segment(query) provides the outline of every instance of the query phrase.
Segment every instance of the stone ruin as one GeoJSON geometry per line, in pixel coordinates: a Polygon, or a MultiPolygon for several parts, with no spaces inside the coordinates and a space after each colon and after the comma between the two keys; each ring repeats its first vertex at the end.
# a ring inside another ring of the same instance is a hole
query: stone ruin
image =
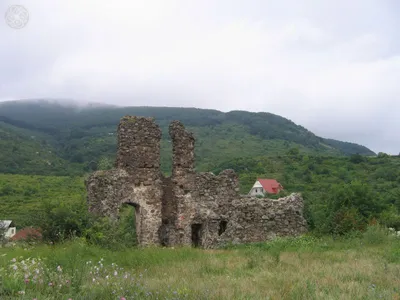
{"type": "Polygon", "coordinates": [[[172,140],[173,153],[172,176],[164,177],[160,170],[160,153],[161,131],[153,118],[130,116],[126,116],[121,119],[118,129],[118,149],[115,169],[95,172],[86,181],[89,211],[96,214],[118,219],[120,205],[127,204],[134,205],[136,213],[136,228],[138,244],[144,246],[155,245],[166,246],[189,245],[205,248],[213,248],[228,244],[258,242],[272,239],[277,236],[297,236],[307,231],[306,222],[303,216],[303,200],[298,193],[278,200],[265,199],[240,195],[238,177],[233,170],[224,170],[218,176],[211,173],[195,173],[194,145],[195,141],[193,134],[187,131],[179,121],[173,121],[169,127],[169,133],[172,140]]]}

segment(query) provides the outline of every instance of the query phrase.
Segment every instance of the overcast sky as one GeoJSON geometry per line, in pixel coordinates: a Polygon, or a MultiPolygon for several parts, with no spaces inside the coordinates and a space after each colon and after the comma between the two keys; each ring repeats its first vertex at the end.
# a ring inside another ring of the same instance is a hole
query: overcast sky
{"type": "Polygon", "coordinates": [[[68,98],[83,101],[103,102],[120,105],[179,106],[217,109],[222,111],[239,110],[271,112],[285,117],[321,136],[363,144],[373,150],[396,154],[400,153],[400,36],[400,0],[169,0],[78,0],[0,0],[0,13],[3,17],[10,4],[22,4],[29,12],[30,18],[26,27],[18,30],[10,28],[5,22],[0,23],[0,101],[27,98],[68,98]]]}

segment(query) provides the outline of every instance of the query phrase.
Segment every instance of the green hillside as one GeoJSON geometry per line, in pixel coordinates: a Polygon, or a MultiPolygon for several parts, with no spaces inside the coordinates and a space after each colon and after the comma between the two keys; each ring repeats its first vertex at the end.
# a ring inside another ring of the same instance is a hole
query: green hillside
{"type": "Polygon", "coordinates": [[[72,174],[81,166],[72,163],[59,156],[59,152],[55,146],[55,142],[53,137],[44,133],[14,126],[0,121],[0,173],[29,174],[47,175],[72,174]]]}
{"type": "Polygon", "coordinates": [[[242,194],[248,192],[257,177],[274,178],[283,183],[285,188],[291,191],[316,191],[321,192],[328,189],[335,184],[349,183],[355,179],[368,184],[376,192],[378,192],[380,197],[384,195],[390,198],[389,190],[396,189],[400,192],[400,157],[396,156],[370,157],[361,157],[359,160],[357,155],[346,157],[333,157],[313,156],[297,154],[296,155],[268,157],[240,158],[223,162],[216,168],[212,171],[216,174],[225,169],[233,169],[239,174],[242,194]]]}
{"type": "Polygon", "coordinates": [[[18,228],[37,224],[37,213],[42,209],[42,205],[49,201],[54,201],[60,205],[65,204],[85,203],[85,190],[83,178],[79,177],[46,176],[28,175],[22,175],[0,174],[0,219],[7,219],[14,220],[18,228]]]}
{"type": "MultiPolygon", "coordinates": [[[[246,158],[236,159],[223,163],[213,171],[217,173],[226,168],[232,168],[239,174],[242,194],[247,193],[257,177],[277,178],[285,188],[285,192],[281,196],[293,192],[302,192],[307,206],[307,217],[310,224],[326,221],[318,219],[333,197],[338,197],[334,200],[345,199],[346,194],[357,192],[367,201],[366,207],[374,206],[371,215],[379,219],[384,211],[389,211],[391,220],[393,226],[400,225],[400,220],[397,216],[400,209],[400,157],[376,157],[370,158],[354,156],[348,157],[329,157],[311,156],[298,154],[289,156],[246,158]],[[342,194],[342,188],[346,193],[342,194]]],[[[2,174],[0,178],[0,209],[3,219],[14,219],[19,226],[34,224],[35,219],[30,216],[35,216],[42,203],[49,201],[55,201],[60,204],[85,203],[85,193],[83,177],[33,176],[2,174]]],[[[357,195],[352,195],[357,199],[357,195]]]]}
{"type": "Polygon", "coordinates": [[[196,139],[196,155],[197,169],[201,171],[214,169],[222,160],[246,157],[275,155],[285,153],[294,148],[303,153],[337,156],[359,153],[363,155],[375,155],[372,151],[363,146],[319,137],[302,127],[285,118],[268,113],[253,113],[242,111],[233,111],[226,113],[214,110],[187,108],[149,107],[126,107],[100,106],[81,108],[73,105],[41,100],[35,101],[17,101],[0,103],[0,130],[1,134],[0,145],[2,162],[0,173],[61,175],[80,174],[94,170],[98,167],[99,161],[105,158],[109,161],[113,161],[116,151],[116,129],[121,116],[128,115],[153,116],[161,127],[163,132],[162,149],[162,170],[167,173],[170,171],[171,159],[171,145],[168,134],[168,125],[173,120],[181,120],[189,130],[194,132],[196,139]],[[13,141],[9,142],[11,136],[13,141]]]}

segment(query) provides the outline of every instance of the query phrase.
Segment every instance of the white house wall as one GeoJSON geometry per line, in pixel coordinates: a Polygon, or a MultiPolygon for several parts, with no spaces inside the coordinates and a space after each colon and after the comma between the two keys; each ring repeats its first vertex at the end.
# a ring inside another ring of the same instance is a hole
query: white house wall
{"type": "Polygon", "coordinates": [[[11,227],[6,231],[5,236],[6,238],[10,238],[14,236],[16,233],[16,227],[11,227]]]}
{"type": "Polygon", "coordinates": [[[11,225],[13,225],[11,220],[0,220],[0,228],[1,232],[5,238],[9,238],[13,237],[16,233],[16,227],[11,227],[11,225]]]}

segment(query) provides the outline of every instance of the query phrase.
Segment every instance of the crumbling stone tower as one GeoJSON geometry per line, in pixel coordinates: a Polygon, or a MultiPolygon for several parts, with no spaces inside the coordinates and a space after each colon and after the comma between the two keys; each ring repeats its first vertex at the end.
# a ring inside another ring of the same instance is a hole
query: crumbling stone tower
{"type": "Polygon", "coordinates": [[[127,116],[121,119],[118,129],[118,152],[114,170],[95,172],[87,181],[89,208],[91,212],[114,218],[118,217],[119,210],[122,204],[129,204],[135,206],[136,214],[136,227],[138,243],[144,245],[159,244],[158,232],[161,225],[161,199],[163,194],[162,177],[160,170],[160,149],[161,131],[151,118],[140,118],[127,116]]]}
{"type": "Polygon", "coordinates": [[[160,151],[161,131],[152,118],[126,116],[121,119],[118,129],[118,152],[114,170],[98,171],[90,176],[87,181],[89,212],[117,219],[122,204],[135,205],[137,238],[140,245],[191,245],[210,248],[229,242],[239,243],[263,241],[279,235],[297,235],[306,231],[306,223],[302,215],[303,202],[300,196],[296,194],[278,200],[262,199],[240,196],[238,178],[233,170],[225,170],[217,176],[211,173],[195,173],[194,148],[195,139],[191,133],[186,131],[180,122],[174,121],[170,124],[169,131],[173,145],[172,177],[163,177],[160,170],[160,151]]]}

